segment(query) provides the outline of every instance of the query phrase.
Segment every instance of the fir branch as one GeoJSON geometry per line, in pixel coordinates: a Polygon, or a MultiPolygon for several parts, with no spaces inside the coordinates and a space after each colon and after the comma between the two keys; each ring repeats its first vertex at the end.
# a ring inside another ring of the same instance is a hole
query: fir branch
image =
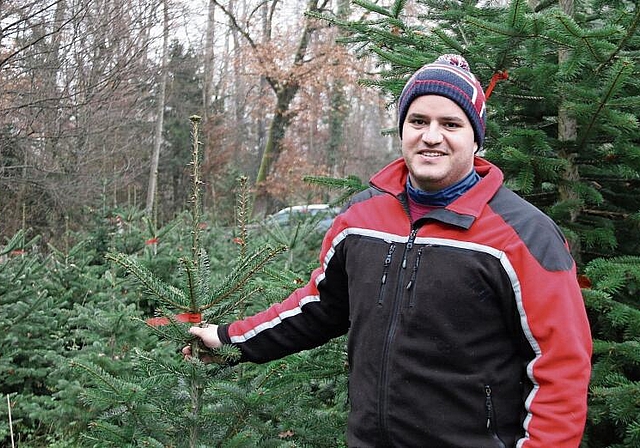
{"type": "Polygon", "coordinates": [[[266,267],[264,271],[277,285],[289,291],[291,291],[305,282],[297,273],[290,270],[277,269],[266,267]]]}
{"type": "Polygon", "coordinates": [[[535,36],[524,34],[519,31],[500,23],[492,22],[469,16],[464,20],[468,23],[479,29],[483,32],[494,34],[512,39],[518,38],[520,39],[531,38],[535,36]]]}
{"type": "Polygon", "coordinates": [[[558,0],[542,0],[534,7],[534,12],[539,12],[551,7],[554,7],[558,2],[558,0]]]}
{"type": "Polygon", "coordinates": [[[617,93],[624,83],[627,77],[633,73],[633,64],[628,61],[623,61],[613,66],[612,69],[612,73],[608,78],[608,83],[603,95],[595,108],[594,112],[586,126],[579,143],[577,147],[582,147],[590,136],[591,132],[595,127],[596,122],[600,119],[601,114],[603,114],[610,99],[617,93]]]}
{"type": "Polygon", "coordinates": [[[397,20],[404,9],[408,0],[395,0],[390,9],[390,10],[392,17],[396,18],[397,20]]]}
{"type": "Polygon", "coordinates": [[[197,267],[195,266],[193,261],[185,258],[181,258],[180,260],[183,264],[187,279],[187,289],[189,296],[189,311],[193,313],[200,312],[198,301],[197,292],[198,289],[196,285],[198,283],[197,279],[198,279],[197,267]]]}
{"type": "Polygon", "coordinates": [[[391,65],[402,67],[408,67],[408,72],[419,68],[427,62],[428,59],[409,55],[399,52],[395,49],[389,50],[385,48],[376,46],[372,46],[370,51],[378,56],[382,59],[387,60],[391,65]]]}
{"type": "Polygon", "coordinates": [[[640,341],[636,340],[629,340],[620,342],[604,341],[595,339],[593,342],[593,354],[597,356],[603,355],[609,358],[619,359],[621,363],[626,363],[630,362],[635,365],[640,366],[640,341]]]}
{"type": "Polygon", "coordinates": [[[638,28],[640,27],[640,8],[636,7],[635,15],[631,23],[631,25],[626,28],[626,33],[618,43],[616,47],[604,61],[595,69],[595,73],[599,73],[602,69],[604,67],[610,64],[617,56],[620,53],[626,48],[627,48],[629,43],[633,38],[637,37],[638,28]]]}
{"type": "Polygon", "coordinates": [[[520,29],[524,28],[525,18],[526,13],[530,10],[527,0],[516,0],[510,2],[509,7],[507,13],[507,21],[509,28],[514,29],[520,29]]]}
{"type": "MultiPolygon", "coordinates": [[[[14,284],[18,282],[24,274],[24,273],[28,271],[33,272],[37,271],[43,268],[44,264],[37,259],[37,257],[21,257],[14,262],[18,264],[18,268],[14,270],[10,273],[11,277],[8,281],[8,284],[14,284]]],[[[6,267],[10,266],[10,263],[0,263],[0,272],[2,272],[6,267]]],[[[15,267],[15,264],[12,263],[11,266],[15,267]]]]}
{"type": "Polygon", "coordinates": [[[191,324],[188,324],[177,321],[171,313],[164,309],[160,309],[160,312],[156,313],[157,316],[166,318],[169,322],[165,325],[154,325],[150,324],[144,320],[137,318],[134,319],[146,324],[148,328],[162,340],[170,341],[182,346],[189,342],[192,339],[186,331],[191,324]]]}
{"type": "Polygon", "coordinates": [[[0,247],[0,256],[5,255],[18,248],[24,249],[24,238],[26,234],[25,229],[19,229],[14,235],[7,243],[4,247],[0,247]]]}
{"type": "Polygon", "coordinates": [[[121,402],[126,404],[127,400],[121,393],[124,390],[135,391],[139,390],[139,385],[131,383],[128,383],[113,376],[100,367],[88,362],[84,363],[76,360],[71,360],[69,365],[73,368],[80,368],[99,381],[105,388],[105,392],[114,396],[121,397],[121,402]]]}
{"type": "Polygon", "coordinates": [[[148,231],[150,235],[161,239],[178,227],[181,223],[180,218],[179,220],[180,214],[173,221],[163,226],[159,229],[157,229],[149,218],[150,217],[144,216],[142,217],[143,221],[147,222],[148,231]]]}
{"type": "Polygon", "coordinates": [[[147,227],[147,231],[149,235],[154,237],[157,236],[156,233],[157,231],[152,219],[151,220],[148,216],[144,216],[142,219],[143,223],[145,223],[147,227]]]}
{"type": "MultiPolygon", "coordinates": [[[[48,241],[47,245],[51,251],[54,258],[56,257],[63,261],[61,262],[64,266],[68,266],[69,260],[77,257],[81,257],[86,249],[89,242],[88,240],[82,240],[75,245],[66,253],[59,249],[58,249],[49,242],[48,241]]],[[[60,261],[56,260],[57,261],[60,263],[60,261]]]]}
{"type": "Polygon", "coordinates": [[[116,253],[107,253],[106,258],[114,262],[124,268],[126,272],[134,276],[141,285],[146,288],[147,293],[153,295],[163,303],[167,305],[186,312],[190,310],[187,304],[187,299],[182,291],[157,279],[155,275],[132,258],[124,254],[116,253]]]}
{"type": "Polygon", "coordinates": [[[629,213],[610,211],[606,210],[586,209],[582,209],[582,213],[589,215],[601,216],[613,219],[619,219],[626,220],[630,215],[629,213]]]}
{"type": "Polygon", "coordinates": [[[465,53],[463,46],[458,43],[458,41],[450,36],[448,31],[438,28],[432,30],[433,34],[437,36],[446,46],[451,48],[453,51],[462,55],[465,53]]]}
{"type": "Polygon", "coordinates": [[[88,440],[91,440],[103,444],[107,443],[112,446],[127,446],[131,438],[125,431],[127,430],[117,425],[102,421],[94,422],[89,423],[89,427],[96,433],[95,437],[89,434],[83,434],[82,437],[88,440]],[[117,442],[113,441],[117,439],[117,442]]]}
{"type": "Polygon", "coordinates": [[[339,197],[331,201],[330,205],[335,205],[342,204],[346,199],[359,192],[367,189],[368,185],[362,182],[360,178],[354,175],[350,175],[344,178],[337,178],[322,176],[307,176],[303,177],[303,181],[313,184],[319,185],[333,189],[343,189],[344,191],[339,197]]]}
{"type": "MultiPolygon", "coordinates": [[[[22,312],[17,316],[9,320],[6,325],[0,326],[0,333],[5,333],[13,326],[25,320],[36,311],[45,307],[46,304],[52,305],[49,300],[48,291],[46,290],[38,290],[36,297],[26,303],[22,302],[17,303],[24,303],[25,306],[22,312]]],[[[49,306],[48,308],[53,308],[53,306],[49,306]]]]}
{"type": "Polygon", "coordinates": [[[196,288],[197,286],[196,294],[199,300],[209,297],[211,293],[209,279],[211,271],[210,259],[207,253],[204,249],[200,249],[199,254],[197,266],[197,277],[196,288]]]}
{"type": "MultiPolygon", "coordinates": [[[[97,399],[106,403],[108,411],[112,416],[127,415],[134,421],[134,425],[128,425],[128,428],[142,429],[143,434],[157,434],[161,428],[153,427],[148,424],[154,422],[144,416],[156,412],[157,407],[152,404],[153,399],[148,393],[157,382],[157,376],[142,379],[139,383],[125,380],[115,377],[100,367],[88,361],[80,362],[73,359],[70,363],[72,368],[79,368],[98,381],[94,382],[97,395],[94,395],[94,401],[97,399]]],[[[104,414],[102,418],[107,419],[110,415],[104,414]]],[[[101,422],[94,425],[102,425],[107,423],[101,422]]],[[[89,390],[84,393],[88,396],[89,390]]]]}
{"type": "Polygon", "coordinates": [[[222,284],[214,293],[209,303],[202,306],[200,309],[205,310],[210,308],[217,304],[222,302],[243,288],[250,279],[258,272],[270,261],[285,250],[284,246],[273,248],[269,246],[264,246],[251,255],[240,260],[229,275],[224,280],[222,284]]]}
{"type": "Polygon", "coordinates": [[[598,49],[597,41],[613,35],[619,31],[616,27],[607,26],[603,26],[591,31],[583,30],[576,22],[573,18],[559,11],[554,15],[557,22],[562,26],[561,31],[566,31],[567,34],[561,33],[561,35],[571,37],[563,46],[569,46],[581,51],[585,49],[593,56],[594,60],[601,63],[605,59],[598,49]],[[575,41],[578,43],[571,44],[575,41]]]}
{"type": "Polygon", "coordinates": [[[248,237],[247,225],[249,221],[249,217],[251,216],[251,206],[250,208],[251,201],[250,197],[251,197],[248,185],[248,178],[245,176],[241,176],[238,181],[240,185],[239,188],[239,193],[237,197],[236,214],[237,212],[236,222],[239,230],[240,252],[240,257],[246,256],[246,244],[248,237]]]}
{"type": "Polygon", "coordinates": [[[353,4],[354,4],[363,8],[370,12],[374,12],[389,18],[394,18],[398,17],[393,12],[397,13],[399,4],[405,5],[403,4],[407,2],[403,0],[396,1],[393,7],[393,11],[386,8],[382,7],[375,3],[370,2],[366,0],[353,0],[353,4]]]}
{"type": "Polygon", "coordinates": [[[256,287],[248,291],[244,291],[242,295],[234,300],[232,297],[227,298],[222,304],[219,304],[206,315],[206,321],[219,322],[230,313],[239,309],[241,304],[249,300],[250,298],[263,291],[261,287],[256,287]]]}
{"type": "MultiPolygon", "coordinates": [[[[537,25],[537,19],[533,17],[531,26],[527,27],[526,22],[526,13],[530,10],[527,0],[515,0],[510,3],[507,12],[507,21],[509,30],[518,30],[521,32],[537,25]]],[[[507,68],[509,57],[508,55],[516,50],[523,39],[522,37],[512,36],[510,40],[511,44],[506,46],[494,59],[497,63],[491,69],[496,72],[507,68]]],[[[483,26],[491,26],[485,20],[483,26]]],[[[470,20],[465,20],[465,22],[472,23],[474,19],[470,20]]],[[[507,35],[512,32],[507,30],[507,35]]]]}

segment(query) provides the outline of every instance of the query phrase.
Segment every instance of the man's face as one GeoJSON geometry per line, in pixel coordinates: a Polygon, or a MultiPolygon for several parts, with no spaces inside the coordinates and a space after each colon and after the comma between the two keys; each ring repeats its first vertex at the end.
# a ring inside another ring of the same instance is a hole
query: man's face
{"type": "Polygon", "coordinates": [[[439,95],[425,95],[416,98],[410,105],[402,130],[402,154],[409,171],[410,178],[413,186],[425,191],[436,191],[447,187],[461,180],[472,171],[474,154],[478,147],[474,140],[474,132],[466,113],[453,101],[439,95]]]}

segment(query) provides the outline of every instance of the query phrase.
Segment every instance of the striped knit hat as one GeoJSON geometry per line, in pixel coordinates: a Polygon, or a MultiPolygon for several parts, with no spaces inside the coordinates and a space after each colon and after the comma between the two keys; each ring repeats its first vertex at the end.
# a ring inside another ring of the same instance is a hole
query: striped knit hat
{"type": "Polygon", "coordinates": [[[443,96],[457,103],[464,111],[468,117],[474,130],[475,141],[481,149],[484,140],[486,115],[485,102],[485,95],[479,82],[471,72],[468,63],[461,55],[445,54],[432,63],[425,65],[413,74],[404,87],[398,101],[399,123],[399,134],[401,139],[403,125],[410,105],[417,97],[430,94],[443,96]]]}

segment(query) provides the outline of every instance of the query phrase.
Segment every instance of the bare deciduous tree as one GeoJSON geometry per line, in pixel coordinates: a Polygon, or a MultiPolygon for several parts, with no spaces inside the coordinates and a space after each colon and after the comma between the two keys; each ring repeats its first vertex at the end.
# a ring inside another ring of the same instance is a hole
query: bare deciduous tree
{"type": "Polygon", "coordinates": [[[43,228],[53,224],[72,207],[88,203],[95,207],[102,196],[104,204],[114,184],[133,181],[139,174],[145,158],[140,156],[140,149],[149,143],[148,134],[142,130],[149,122],[149,96],[154,62],[149,58],[156,5],[145,0],[101,2],[90,0],[75,2],[60,0],[46,3],[18,1],[5,2],[0,59],[0,77],[4,85],[0,98],[0,130],[4,144],[0,148],[1,153],[12,156],[3,161],[0,176],[4,210],[25,204],[32,225],[43,228]]]}
{"type": "MultiPolygon", "coordinates": [[[[270,202],[269,193],[261,186],[267,179],[282,150],[281,144],[292,117],[290,107],[300,88],[302,77],[309,75],[311,67],[316,67],[309,55],[312,36],[317,31],[317,26],[312,19],[304,17],[302,27],[297,34],[293,51],[282,54],[283,47],[290,49],[286,42],[278,41],[276,47],[272,35],[274,14],[280,5],[278,0],[264,2],[261,6],[263,14],[261,41],[254,36],[250,27],[240,22],[234,11],[216,0],[216,4],[230,20],[230,25],[252,49],[252,54],[260,68],[261,73],[275,97],[266,139],[262,152],[260,165],[256,178],[257,192],[254,209],[259,215],[269,210],[270,202]]],[[[306,11],[320,11],[326,7],[326,1],[308,0],[306,4],[306,11]]],[[[290,33],[289,38],[294,37],[290,33]]]]}
{"type": "Polygon", "coordinates": [[[169,9],[168,0],[162,1],[163,17],[162,48],[158,89],[158,93],[156,105],[156,119],[154,133],[153,151],[151,157],[149,178],[145,211],[146,215],[151,217],[154,207],[156,196],[158,176],[158,167],[163,138],[165,101],[168,73],[169,31],[170,33],[169,20],[169,9]]]}

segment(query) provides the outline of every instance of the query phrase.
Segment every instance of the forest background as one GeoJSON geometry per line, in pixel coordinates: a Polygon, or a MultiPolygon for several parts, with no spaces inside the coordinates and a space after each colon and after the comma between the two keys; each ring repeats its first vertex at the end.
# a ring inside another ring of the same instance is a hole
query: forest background
{"type": "Polygon", "coordinates": [[[576,261],[594,336],[594,366],[584,447],[640,447],[640,311],[637,303],[640,280],[640,199],[636,193],[640,178],[638,58],[640,11],[634,1],[569,0],[337,2],[277,0],[220,2],[52,0],[50,2],[0,1],[0,230],[0,388],[7,406],[0,405],[0,442],[5,446],[128,446],[342,446],[346,407],[344,341],[262,366],[207,366],[182,362],[175,348],[186,342],[185,323],[175,319],[202,310],[205,318],[225,319],[244,315],[283,297],[310,273],[321,237],[308,221],[286,229],[262,227],[262,217],[288,204],[339,201],[364,186],[369,175],[400,154],[392,104],[409,73],[443,53],[463,53],[487,90],[489,120],[484,155],[505,170],[507,185],[549,214],[566,234],[576,261]],[[144,324],[152,315],[169,322],[160,328],[144,324]]]}

